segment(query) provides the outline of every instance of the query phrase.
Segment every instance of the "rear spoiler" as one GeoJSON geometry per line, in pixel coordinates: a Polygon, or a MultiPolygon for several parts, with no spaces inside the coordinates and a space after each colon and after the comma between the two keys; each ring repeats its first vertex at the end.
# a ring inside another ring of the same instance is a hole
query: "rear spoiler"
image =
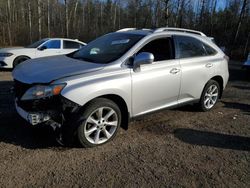
{"type": "Polygon", "coordinates": [[[212,42],[216,44],[214,37],[208,37],[212,42]]]}

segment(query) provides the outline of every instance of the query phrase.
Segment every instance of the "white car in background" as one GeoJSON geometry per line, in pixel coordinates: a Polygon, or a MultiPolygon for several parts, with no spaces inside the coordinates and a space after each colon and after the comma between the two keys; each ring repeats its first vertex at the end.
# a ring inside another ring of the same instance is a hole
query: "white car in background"
{"type": "Polygon", "coordinates": [[[0,68],[13,68],[25,60],[37,58],[49,56],[61,55],[71,53],[81,48],[87,44],[77,40],[68,39],[60,38],[46,38],[41,40],[40,40],[26,47],[12,48],[4,48],[0,49],[0,68]]]}

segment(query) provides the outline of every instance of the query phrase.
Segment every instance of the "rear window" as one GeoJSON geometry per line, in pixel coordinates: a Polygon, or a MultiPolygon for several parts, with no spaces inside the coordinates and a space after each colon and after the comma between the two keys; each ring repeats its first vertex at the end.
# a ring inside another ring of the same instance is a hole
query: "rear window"
{"type": "Polygon", "coordinates": [[[64,40],[63,43],[63,48],[66,49],[77,49],[81,47],[79,43],[77,42],[64,40]]]}

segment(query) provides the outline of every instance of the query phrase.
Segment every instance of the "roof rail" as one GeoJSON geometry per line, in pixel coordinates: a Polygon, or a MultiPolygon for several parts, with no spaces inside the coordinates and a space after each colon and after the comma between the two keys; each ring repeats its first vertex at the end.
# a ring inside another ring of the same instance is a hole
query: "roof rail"
{"type": "Polygon", "coordinates": [[[192,30],[188,29],[176,28],[167,27],[163,28],[159,28],[155,30],[154,29],[154,33],[168,31],[175,31],[189,33],[195,34],[203,36],[207,36],[205,34],[199,31],[192,30]]]}
{"type": "Polygon", "coordinates": [[[115,32],[123,32],[132,30],[136,30],[136,28],[125,28],[121,29],[115,32]]]}
{"type": "Polygon", "coordinates": [[[115,32],[124,32],[134,30],[138,30],[149,31],[153,31],[151,29],[143,28],[138,29],[140,28],[123,28],[125,29],[121,29],[115,32]]]}

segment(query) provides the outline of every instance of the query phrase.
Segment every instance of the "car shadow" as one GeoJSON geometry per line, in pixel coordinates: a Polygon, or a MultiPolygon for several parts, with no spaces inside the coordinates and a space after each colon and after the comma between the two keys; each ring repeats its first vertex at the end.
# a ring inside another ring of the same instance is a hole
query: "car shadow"
{"type": "Polygon", "coordinates": [[[33,127],[20,117],[17,113],[15,109],[14,96],[11,92],[11,88],[13,87],[13,81],[1,81],[0,84],[0,142],[21,146],[27,149],[40,149],[54,147],[60,147],[55,140],[55,136],[52,128],[47,126],[33,127]]]}
{"type": "Polygon", "coordinates": [[[0,142],[2,142],[8,144],[12,144],[18,146],[20,146],[27,149],[44,149],[48,148],[57,147],[60,145],[56,143],[54,134],[51,128],[46,126],[47,127],[33,127],[20,118],[19,118],[17,114],[13,114],[10,118],[3,116],[0,117],[0,121],[6,121],[3,123],[1,123],[0,128],[0,142]]]}
{"type": "Polygon", "coordinates": [[[11,68],[0,68],[0,72],[12,72],[13,69],[11,68]]]}
{"type": "Polygon", "coordinates": [[[225,108],[236,109],[238,109],[245,114],[246,114],[250,115],[250,105],[248,104],[239,103],[233,102],[228,102],[222,101],[222,104],[223,102],[225,108]]]}
{"type": "Polygon", "coordinates": [[[250,81],[249,71],[246,70],[241,68],[241,64],[235,65],[233,65],[229,63],[229,81],[250,81]]]}
{"type": "Polygon", "coordinates": [[[250,90],[250,86],[247,86],[237,85],[232,86],[238,89],[245,90],[250,90]]]}
{"type": "Polygon", "coordinates": [[[250,137],[246,137],[240,136],[230,135],[219,133],[210,132],[184,128],[174,129],[174,136],[180,140],[186,143],[194,145],[202,146],[206,146],[218,148],[228,149],[244,151],[250,151],[250,137]]]}
{"type": "Polygon", "coordinates": [[[189,104],[181,106],[180,106],[176,108],[170,110],[176,111],[189,112],[200,112],[199,108],[196,108],[198,107],[194,104],[189,104]]]}

